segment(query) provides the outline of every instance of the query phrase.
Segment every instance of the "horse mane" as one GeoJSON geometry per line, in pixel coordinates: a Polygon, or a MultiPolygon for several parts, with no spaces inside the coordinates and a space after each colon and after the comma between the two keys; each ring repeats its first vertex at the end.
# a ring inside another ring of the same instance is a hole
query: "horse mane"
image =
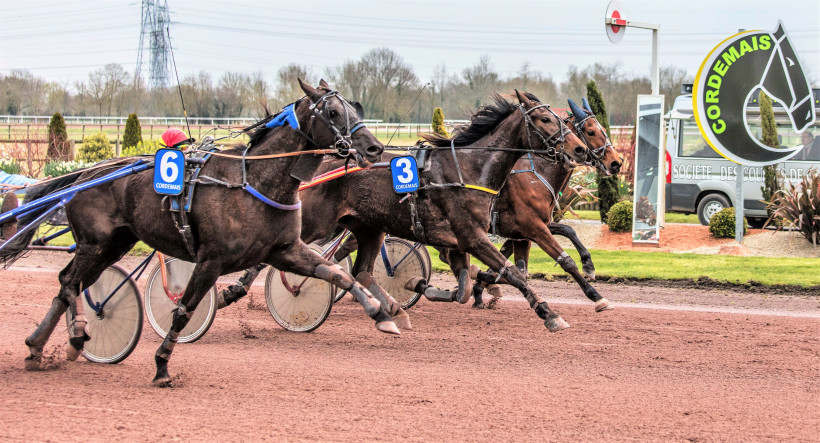
{"type": "MultiPolygon", "coordinates": [[[[267,137],[268,133],[277,128],[270,128],[264,127],[267,123],[278,116],[283,111],[281,111],[273,115],[266,104],[263,104],[263,108],[265,113],[265,117],[253,124],[242,129],[241,132],[249,135],[249,141],[246,146],[252,147],[259,143],[267,137]]],[[[293,103],[297,106],[306,97],[303,97],[293,103]]]]}
{"type": "MultiPolygon", "coordinates": [[[[471,123],[467,126],[456,131],[453,137],[449,138],[436,134],[423,134],[422,138],[434,146],[438,147],[449,146],[452,144],[459,146],[467,145],[475,142],[489,133],[518,108],[496,92],[493,92],[491,96],[493,104],[485,105],[477,109],[471,118],[471,123]]],[[[538,100],[532,94],[526,93],[528,98],[538,100]]]]}

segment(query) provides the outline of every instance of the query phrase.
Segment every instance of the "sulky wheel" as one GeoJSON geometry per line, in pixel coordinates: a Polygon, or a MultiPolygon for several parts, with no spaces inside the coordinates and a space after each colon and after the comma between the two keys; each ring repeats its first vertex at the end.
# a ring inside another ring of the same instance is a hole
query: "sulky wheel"
{"type": "MultiPolygon", "coordinates": [[[[266,278],[265,291],[266,303],[270,313],[276,322],[286,330],[297,332],[310,332],[319,327],[329,315],[332,306],[335,293],[334,288],[330,283],[320,279],[308,278],[287,272],[283,272],[271,267],[266,278]]],[[[321,249],[317,245],[310,244],[311,249],[321,253],[321,249]]]]}
{"type": "MultiPolygon", "coordinates": [[[[82,355],[89,361],[101,363],[117,363],[127,358],[135,348],[141,336],[143,317],[139,291],[133,280],[128,277],[128,273],[118,266],[110,266],[104,270],[99,279],[86,290],[80,293],[90,338],[84,345],[82,355]],[[106,302],[97,313],[90,304],[96,304],[106,302]],[[122,286],[108,298],[111,293],[120,285],[122,286]]],[[[70,328],[74,316],[69,308],[66,312],[66,321],[70,328]]]]}
{"type": "Polygon", "coordinates": [[[384,242],[385,249],[387,253],[387,260],[392,268],[392,275],[388,271],[382,251],[376,259],[373,275],[375,281],[406,309],[412,307],[422,295],[405,289],[404,284],[413,277],[424,277],[429,279],[429,267],[425,266],[425,262],[419,249],[424,249],[424,247],[414,248],[413,243],[403,239],[392,237],[387,237],[384,242]]]}
{"type": "MultiPolygon", "coordinates": [[[[159,336],[164,339],[170,329],[178,299],[184,291],[191,277],[195,264],[174,258],[165,258],[167,288],[171,295],[166,292],[163,283],[161,264],[157,264],[150,273],[145,289],[144,304],[147,317],[150,325],[159,336]]],[[[189,321],[180,333],[178,339],[178,343],[191,343],[202,337],[210,327],[214,320],[217,308],[216,288],[212,287],[203,297],[189,321]]]]}

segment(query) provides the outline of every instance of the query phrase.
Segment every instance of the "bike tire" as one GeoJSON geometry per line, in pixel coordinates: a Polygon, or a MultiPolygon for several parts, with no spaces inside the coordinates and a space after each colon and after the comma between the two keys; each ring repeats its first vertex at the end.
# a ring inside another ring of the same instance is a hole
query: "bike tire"
{"type": "Polygon", "coordinates": [[[395,299],[405,309],[411,308],[420,299],[421,294],[410,291],[403,287],[410,278],[423,276],[429,279],[428,269],[419,248],[413,249],[413,243],[406,240],[394,237],[387,237],[384,242],[389,262],[395,267],[393,276],[388,275],[381,253],[377,256],[373,274],[375,281],[395,299]]]}
{"type": "MultiPolygon", "coordinates": [[[[85,342],[82,354],[87,360],[98,363],[114,364],[122,361],[128,357],[138,344],[141,335],[143,322],[143,313],[139,290],[136,284],[121,267],[114,265],[105,269],[98,280],[87,289],[93,303],[98,303],[105,299],[111,291],[124,281],[123,285],[104,306],[101,315],[97,315],[89,304],[84,291],[80,292],[90,337],[89,341],[85,342]]],[[[70,328],[73,318],[70,308],[66,313],[66,323],[70,328]]]]}
{"type": "MultiPolygon", "coordinates": [[[[178,305],[170,299],[163,288],[160,263],[157,263],[149,274],[143,301],[147,318],[150,325],[160,338],[164,339],[170,329],[173,319],[173,314],[178,305]]],[[[178,343],[192,343],[204,336],[211,326],[214,320],[217,308],[217,299],[216,288],[212,287],[203,297],[189,321],[179,334],[178,343]]],[[[166,271],[169,290],[173,292],[184,291],[191,277],[195,264],[174,258],[165,258],[166,271]]]]}
{"type": "MultiPolygon", "coordinates": [[[[281,271],[271,267],[266,278],[265,289],[265,297],[268,310],[275,321],[284,329],[295,332],[311,332],[320,326],[327,318],[332,308],[335,292],[333,285],[326,281],[314,278],[309,278],[302,283],[305,277],[284,271],[284,277],[290,286],[302,284],[300,291],[296,294],[291,293],[282,282],[281,271]]],[[[321,253],[320,248],[314,244],[309,247],[321,253]]]]}

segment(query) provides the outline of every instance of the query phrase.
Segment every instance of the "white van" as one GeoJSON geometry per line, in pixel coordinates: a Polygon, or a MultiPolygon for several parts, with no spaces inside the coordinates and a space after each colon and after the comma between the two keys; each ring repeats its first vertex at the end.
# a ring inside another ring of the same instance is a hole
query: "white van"
{"type": "MultiPolygon", "coordinates": [[[[736,177],[739,165],[723,158],[709,146],[699,131],[693,115],[691,85],[682,85],[682,95],[677,97],[671,111],[664,116],[667,120],[666,145],[667,150],[666,203],[667,212],[697,213],[701,223],[707,225],[712,216],[725,207],[735,206],[736,177]]],[[[778,169],[786,180],[797,183],[810,168],[820,169],[820,120],[816,120],[814,124],[802,134],[795,133],[781,105],[775,102],[774,111],[779,137],[784,147],[794,147],[803,144],[807,132],[816,137],[810,143],[813,149],[800,151],[793,159],[777,164],[778,169]]],[[[744,167],[744,212],[751,226],[760,228],[767,218],[766,206],[762,201],[762,188],[764,181],[763,167],[744,167]]],[[[760,133],[760,119],[756,92],[748,108],[748,121],[753,132],[760,133]]],[[[815,109],[819,108],[820,89],[813,89],[815,109]]]]}

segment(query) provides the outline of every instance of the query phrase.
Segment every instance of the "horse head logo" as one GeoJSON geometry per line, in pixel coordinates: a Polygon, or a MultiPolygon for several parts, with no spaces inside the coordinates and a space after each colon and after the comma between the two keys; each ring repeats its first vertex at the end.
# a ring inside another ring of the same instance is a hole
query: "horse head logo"
{"type": "Polygon", "coordinates": [[[693,92],[693,107],[698,125],[705,138],[714,149],[728,159],[745,165],[762,166],[781,162],[796,155],[800,148],[786,149],[771,148],[762,144],[749,129],[746,113],[746,106],[750,98],[757,90],[761,90],[784,106],[795,131],[802,132],[814,122],[816,118],[812,97],[812,90],[782,23],[779,22],[775,32],[747,31],[732,36],[720,43],[706,58],[698,71],[693,92]]]}

